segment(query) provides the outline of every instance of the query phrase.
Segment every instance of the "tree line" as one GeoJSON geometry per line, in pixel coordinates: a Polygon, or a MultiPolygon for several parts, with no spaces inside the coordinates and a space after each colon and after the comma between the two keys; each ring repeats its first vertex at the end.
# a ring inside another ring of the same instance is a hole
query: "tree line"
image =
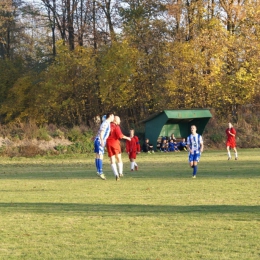
{"type": "Polygon", "coordinates": [[[5,124],[17,121],[25,122],[32,119],[39,124],[50,123],[69,126],[84,124],[89,125],[95,117],[111,111],[123,116],[129,125],[135,125],[150,114],[166,109],[214,108],[218,117],[231,117],[235,120],[240,107],[249,104],[255,106],[259,105],[260,47],[259,35],[260,5],[259,1],[227,0],[124,0],[2,0],[0,4],[0,123],[5,124]]]}

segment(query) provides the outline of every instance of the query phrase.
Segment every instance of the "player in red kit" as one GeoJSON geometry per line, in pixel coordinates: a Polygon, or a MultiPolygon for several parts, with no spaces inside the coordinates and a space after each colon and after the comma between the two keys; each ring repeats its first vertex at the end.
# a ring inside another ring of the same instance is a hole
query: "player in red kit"
{"type": "Polygon", "coordinates": [[[135,168],[136,172],[138,170],[138,166],[135,160],[136,160],[137,153],[140,153],[140,145],[138,137],[134,135],[134,131],[132,128],[130,131],[130,136],[131,140],[130,141],[126,141],[126,152],[128,153],[130,161],[130,165],[131,171],[134,171],[135,168]]]}
{"type": "Polygon", "coordinates": [[[110,126],[110,134],[108,138],[107,139],[106,148],[107,146],[108,156],[110,157],[111,167],[114,174],[116,178],[116,180],[120,180],[118,178],[123,176],[123,164],[121,156],[121,152],[120,139],[132,140],[130,138],[124,135],[121,131],[120,125],[121,119],[117,116],[115,116],[113,121],[110,126]],[[116,160],[118,165],[118,169],[117,171],[116,160]]]}
{"type": "Polygon", "coordinates": [[[229,121],[228,126],[228,128],[226,130],[227,139],[226,144],[228,156],[228,160],[232,159],[231,158],[230,148],[232,148],[234,150],[235,154],[235,160],[239,159],[238,158],[238,156],[236,146],[236,138],[235,140],[236,135],[236,131],[231,123],[229,121]]]}

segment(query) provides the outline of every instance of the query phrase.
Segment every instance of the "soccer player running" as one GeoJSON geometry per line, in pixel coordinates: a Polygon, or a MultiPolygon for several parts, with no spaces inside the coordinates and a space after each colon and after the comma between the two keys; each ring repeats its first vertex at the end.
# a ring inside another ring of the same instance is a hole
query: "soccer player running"
{"type": "Polygon", "coordinates": [[[193,169],[193,178],[196,178],[197,173],[198,165],[197,165],[199,161],[201,153],[203,152],[204,146],[202,136],[197,133],[196,134],[197,128],[195,125],[192,125],[191,128],[191,133],[187,138],[187,146],[189,154],[189,159],[190,167],[194,168],[193,169]]]}
{"type": "Polygon", "coordinates": [[[103,180],[107,179],[103,173],[103,163],[104,147],[105,149],[107,139],[110,133],[110,123],[114,120],[114,116],[113,113],[109,113],[102,117],[102,119],[103,121],[99,129],[96,137],[94,141],[94,151],[96,154],[95,162],[97,170],[97,175],[103,180]]]}
{"type": "Polygon", "coordinates": [[[132,138],[126,136],[121,132],[120,123],[121,122],[120,117],[116,116],[115,115],[114,120],[111,124],[111,129],[110,134],[107,140],[107,146],[108,155],[110,159],[111,165],[112,170],[115,176],[117,182],[122,176],[123,178],[123,164],[122,160],[121,153],[120,139],[125,139],[130,141],[131,139],[132,138]],[[118,169],[117,171],[117,166],[118,164],[118,169]],[[117,160],[117,165],[116,166],[116,162],[117,160]]]}
{"type": "Polygon", "coordinates": [[[231,123],[229,121],[228,125],[228,129],[227,127],[226,132],[227,138],[226,145],[228,156],[228,160],[232,159],[231,158],[230,148],[232,148],[234,150],[235,154],[235,160],[239,159],[238,158],[238,155],[236,147],[236,138],[235,140],[236,135],[236,131],[231,123]]]}
{"type": "Polygon", "coordinates": [[[138,137],[134,135],[134,131],[132,128],[130,131],[130,136],[131,140],[129,142],[127,139],[126,144],[126,151],[128,154],[130,161],[130,167],[131,171],[138,170],[138,166],[135,160],[136,160],[137,153],[140,153],[140,146],[139,139],[138,137]]]}

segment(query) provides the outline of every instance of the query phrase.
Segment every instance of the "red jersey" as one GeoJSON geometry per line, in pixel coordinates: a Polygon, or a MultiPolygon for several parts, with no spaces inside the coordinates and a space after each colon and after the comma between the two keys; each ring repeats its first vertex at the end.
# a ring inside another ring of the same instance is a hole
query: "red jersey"
{"type": "Polygon", "coordinates": [[[133,153],[131,152],[137,153],[135,152],[140,152],[140,145],[139,140],[137,136],[135,136],[131,138],[131,141],[128,141],[127,139],[126,144],[126,152],[129,153],[133,153]]]}
{"type": "Polygon", "coordinates": [[[227,139],[226,146],[228,146],[232,148],[236,147],[236,141],[235,139],[236,131],[233,127],[231,128],[227,128],[226,131],[227,139]],[[231,135],[232,134],[234,135],[231,135]]]}
{"type": "Polygon", "coordinates": [[[110,133],[109,137],[108,137],[106,142],[107,146],[119,148],[120,146],[120,139],[124,136],[119,125],[117,125],[112,122],[110,126],[110,133]]]}

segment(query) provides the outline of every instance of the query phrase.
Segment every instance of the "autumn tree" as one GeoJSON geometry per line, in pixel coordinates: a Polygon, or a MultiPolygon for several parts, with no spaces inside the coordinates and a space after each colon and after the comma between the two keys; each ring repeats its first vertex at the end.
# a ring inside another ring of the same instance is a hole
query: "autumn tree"
{"type": "Polygon", "coordinates": [[[161,1],[134,1],[123,1],[124,5],[120,8],[120,14],[122,18],[123,28],[123,36],[128,42],[130,46],[138,51],[138,56],[136,62],[136,68],[130,79],[131,84],[132,98],[128,103],[128,115],[132,118],[132,122],[138,122],[142,118],[153,111],[157,111],[168,106],[163,101],[165,76],[164,59],[165,44],[169,31],[163,16],[166,10],[165,4],[161,1]]]}

